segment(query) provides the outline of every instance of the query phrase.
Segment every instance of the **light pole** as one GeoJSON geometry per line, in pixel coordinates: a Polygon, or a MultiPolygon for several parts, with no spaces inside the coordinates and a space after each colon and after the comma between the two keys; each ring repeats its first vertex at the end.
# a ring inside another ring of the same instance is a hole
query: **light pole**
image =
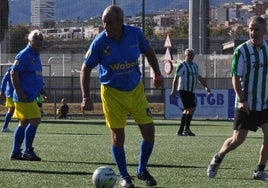
{"type": "MultiPolygon", "coordinates": [[[[142,29],[144,33],[145,30],[145,0],[142,0],[142,29]]],[[[143,83],[145,87],[145,58],[143,54],[142,57],[142,73],[143,83]]]]}

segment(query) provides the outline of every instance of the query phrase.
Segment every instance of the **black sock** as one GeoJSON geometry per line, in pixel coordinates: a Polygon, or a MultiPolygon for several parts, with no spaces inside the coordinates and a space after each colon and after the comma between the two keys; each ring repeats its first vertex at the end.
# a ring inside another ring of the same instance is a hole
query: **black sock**
{"type": "Polygon", "coordinates": [[[265,167],[266,166],[262,164],[258,164],[257,166],[257,170],[255,171],[264,171],[265,167]]]}
{"type": "Polygon", "coordinates": [[[186,114],[183,114],[181,118],[181,122],[180,129],[179,127],[178,133],[182,133],[184,129],[185,125],[186,118],[186,114]]]}
{"type": "Polygon", "coordinates": [[[192,115],[191,114],[187,114],[186,117],[186,123],[185,121],[186,126],[186,130],[190,128],[190,124],[192,119],[192,115]]]}
{"type": "Polygon", "coordinates": [[[224,157],[224,155],[220,155],[218,152],[216,155],[216,157],[223,159],[224,157]]]}
{"type": "Polygon", "coordinates": [[[215,162],[217,163],[221,163],[222,159],[223,161],[224,156],[223,156],[218,153],[215,155],[215,162]]]}

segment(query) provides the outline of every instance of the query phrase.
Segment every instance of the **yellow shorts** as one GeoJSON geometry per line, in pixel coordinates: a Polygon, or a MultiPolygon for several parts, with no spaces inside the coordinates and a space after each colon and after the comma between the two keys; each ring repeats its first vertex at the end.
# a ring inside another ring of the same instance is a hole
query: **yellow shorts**
{"type": "Polygon", "coordinates": [[[6,97],[6,101],[5,106],[8,108],[16,107],[14,105],[13,99],[10,97],[6,97]]]}
{"type": "Polygon", "coordinates": [[[15,110],[13,116],[14,118],[26,120],[25,119],[41,118],[41,114],[36,101],[32,101],[34,102],[14,102],[15,106],[15,110]]]}
{"type": "Polygon", "coordinates": [[[110,128],[123,128],[126,126],[127,116],[131,115],[138,125],[148,124],[153,122],[151,111],[149,107],[149,104],[145,95],[144,91],[144,87],[141,81],[136,88],[131,91],[121,91],[101,84],[101,97],[103,110],[105,117],[106,122],[106,126],[110,128]]]}

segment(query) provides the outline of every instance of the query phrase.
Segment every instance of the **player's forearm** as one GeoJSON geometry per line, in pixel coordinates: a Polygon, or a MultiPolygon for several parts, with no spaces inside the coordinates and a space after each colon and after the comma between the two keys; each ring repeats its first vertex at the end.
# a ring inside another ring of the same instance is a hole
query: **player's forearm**
{"type": "Polygon", "coordinates": [[[157,58],[152,48],[150,46],[150,48],[146,53],[145,55],[148,61],[148,62],[153,70],[156,77],[157,76],[161,75],[161,73],[158,62],[157,58]]]}
{"type": "Polygon", "coordinates": [[[178,86],[178,76],[174,76],[174,78],[172,84],[171,95],[174,97],[176,94],[178,86]]]}
{"type": "Polygon", "coordinates": [[[80,76],[80,80],[82,96],[84,98],[86,98],[90,97],[90,77],[91,69],[84,64],[83,63],[81,70],[80,76]]]}
{"type": "Polygon", "coordinates": [[[240,78],[236,76],[232,77],[232,84],[235,92],[238,98],[238,99],[240,102],[245,100],[245,97],[243,93],[242,88],[240,81],[240,78]]]}
{"type": "Polygon", "coordinates": [[[11,77],[11,81],[13,86],[16,91],[16,92],[19,97],[21,93],[22,93],[19,80],[19,73],[16,71],[12,71],[11,77]]]}

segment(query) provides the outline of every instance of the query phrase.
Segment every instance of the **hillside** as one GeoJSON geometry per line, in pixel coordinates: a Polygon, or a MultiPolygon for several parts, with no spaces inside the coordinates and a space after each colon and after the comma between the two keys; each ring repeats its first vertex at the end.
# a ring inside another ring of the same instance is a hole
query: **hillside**
{"type": "MultiPolygon", "coordinates": [[[[91,17],[100,16],[104,8],[113,2],[110,0],[79,0],[75,1],[71,0],[56,0],[56,21],[63,20],[76,20],[79,16],[80,20],[86,20],[91,17]]],[[[30,22],[31,11],[30,8],[30,0],[10,0],[10,12],[9,19],[12,24],[24,23],[29,24],[30,22]]],[[[150,13],[157,10],[182,9],[188,8],[188,4],[189,0],[145,0],[145,13],[150,13]]],[[[124,9],[125,15],[134,15],[142,11],[142,1],[130,0],[117,0],[116,4],[124,9]]],[[[225,2],[232,2],[229,0],[210,0],[210,5],[217,5],[221,4],[225,2]]],[[[242,2],[250,4],[251,0],[239,0],[242,2]]]]}

